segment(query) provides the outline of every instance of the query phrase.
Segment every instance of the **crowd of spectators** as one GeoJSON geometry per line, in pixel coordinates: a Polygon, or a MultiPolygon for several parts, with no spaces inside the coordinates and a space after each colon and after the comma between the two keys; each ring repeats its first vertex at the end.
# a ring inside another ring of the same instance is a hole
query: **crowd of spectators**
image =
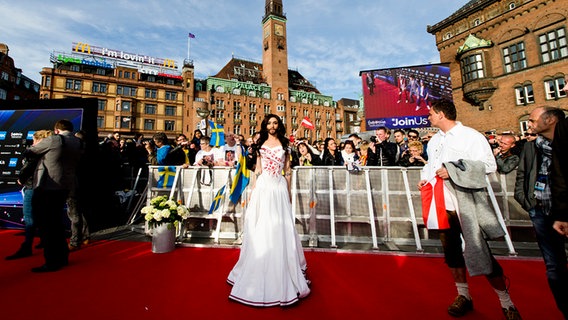
{"type": "MultiPolygon", "coordinates": [[[[329,137],[322,140],[311,141],[307,138],[291,135],[291,153],[293,166],[344,166],[350,169],[366,166],[398,166],[405,167],[424,166],[427,162],[427,149],[429,140],[436,133],[432,131],[420,131],[416,129],[397,129],[393,131],[386,127],[378,127],[369,139],[363,139],[356,133],[351,134],[345,141],[329,137]]],[[[100,142],[101,149],[109,162],[138,168],[148,165],[181,165],[185,167],[196,166],[235,166],[241,151],[246,155],[252,151],[255,136],[247,137],[237,134],[225,133],[225,144],[221,146],[211,146],[211,139],[199,130],[195,130],[191,139],[182,133],[170,141],[164,132],[155,133],[150,139],[145,139],[143,134],[138,134],[132,138],[123,138],[117,131],[100,142]],[[176,163],[168,162],[167,154],[175,149],[181,149],[185,154],[185,161],[176,163]]],[[[524,142],[536,139],[536,135],[528,132],[520,136],[508,131],[497,134],[491,131],[485,133],[495,155],[499,173],[509,173],[518,167],[519,158],[524,142]]]]}

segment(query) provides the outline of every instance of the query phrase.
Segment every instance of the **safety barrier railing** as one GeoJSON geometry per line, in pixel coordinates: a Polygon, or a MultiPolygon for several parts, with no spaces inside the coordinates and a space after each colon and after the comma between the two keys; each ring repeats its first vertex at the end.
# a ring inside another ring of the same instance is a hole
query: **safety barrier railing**
{"type": "MultiPolygon", "coordinates": [[[[412,243],[419,252],[423,250],[422,242],[430,238],[429,232],[424,226],[420,193],[416,186],[420,178],[420,168],[388,167],[364,167],[358,172],[351,172],[342,167],[317,166],[319,167],[295,167],[292,172],[292,206],[298,232],[303,240],[307,240],[310,247],[317,247],[322,242],[330,242],[329,247],[337,247],[337,243],[371,243],[374,250],[378,248],[379,242],[388,246],[397,243],[412,243]]],[[[164,170],[163,167],[150,166],[147,193],[147,201],[156,195],[167,194],[177,199],[182,199],[190,209],[191,218],[211,220],[211,227],[198,228],[189,219],[180,233],[180,237],[207,237],[219,242],[219,238],[239,239],[250,189],[245,191],[238,204],[232,204],[228,199],[228,190],[218,209],[209,214],[212,202],[220,189],[230,190],[235,168],[217,167],[212,168],[194,167],[186,168],[176,167],[172,170],[164,170]]],[[[488,176],[489,190],[492,197],[488,198],[498,209],[502,215],[504,224],[508,227],[523,227],[532,225],[527,213],[513,200],[513,193],[516,171],[506,175],[494,174],[488,176]]],[[[505,238],[510,254],[515,254],[509,234],[505,238]]]]}

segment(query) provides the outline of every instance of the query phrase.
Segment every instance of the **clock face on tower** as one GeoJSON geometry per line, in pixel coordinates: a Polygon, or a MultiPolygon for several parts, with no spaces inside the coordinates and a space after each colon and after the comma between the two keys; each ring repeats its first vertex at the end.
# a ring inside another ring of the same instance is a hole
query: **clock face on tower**
{"type": "Polygon", "coordinates": [[[270,29],[268,25],[266,28],[265,26],[264,34],[264,38],[267,38],[270,34],[270,29]]]}
{"type": "Polygon", "coordinates": [[[275,35],[282,36],[284,35],[283,28],[283,26],[279,24],[275,24],[275,35]]]}

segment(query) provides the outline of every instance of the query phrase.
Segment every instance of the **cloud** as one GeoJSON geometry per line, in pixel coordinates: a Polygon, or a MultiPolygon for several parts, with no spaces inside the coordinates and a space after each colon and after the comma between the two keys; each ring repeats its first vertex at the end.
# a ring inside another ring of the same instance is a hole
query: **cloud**
{"type": "MultiPolygon", "coordinates": [[[[196,76],[204,78],[215,74],[230,60],[232,55],[261,62],[262,56],[262,21],[265,1],[259,0],[238,1],[228,0],[208,1],[186,0],[157,1],[153,0],[131,0],[78,2],[66,0],[41,1],[37,0],[17,1],[0,0],[0,28],[3,32],[0,41],[7,44],[18,68],[27,76],[39,82],[41,67],[50,67],[49,56],[54,51],[71,52],[71,42],[81,41],[108,48],[158,57],[175,59],[180,63],[187,58],[187,32],[193,32],[197,37],[191,40],[190,57],[194,62],[196,76]]],[[[327,0],[283,0],[287,22],[289,67],[297,70],[316,85],[323,94],[333,96],[336,101],[342,98],[357,98],[362,88],[358,73],[362,70],[439,62],[434,37],[426,32],[426,25],[438,23],[464,5],[468,1],[437,0],[435,4],[418,0],[379,1],[327,0]]]]}

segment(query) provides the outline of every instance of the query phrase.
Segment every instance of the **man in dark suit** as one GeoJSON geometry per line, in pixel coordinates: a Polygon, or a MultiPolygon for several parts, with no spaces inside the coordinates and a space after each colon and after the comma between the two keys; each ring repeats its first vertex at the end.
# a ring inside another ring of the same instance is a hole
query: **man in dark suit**
{"type": "Polygon", "coordinates": [[[54,127],[55,134],[42,140],[42,141],[26,150],[25,152],[38,156],[39,161],[34,173],[34,180],[33,184],[34,192],[32,199],[34,219],[37,223],[44,248],[45,264],[39,267],[32,268],[32,272],[45,272],[56,271],[68,264],[69,249],[67,245],[64,220],[65,214],[64,209],[66,200],[75,183],[77,165],[83,152],[82,141],[73,135],[73,124],[67,120],[59,120],[54,127]]]}

